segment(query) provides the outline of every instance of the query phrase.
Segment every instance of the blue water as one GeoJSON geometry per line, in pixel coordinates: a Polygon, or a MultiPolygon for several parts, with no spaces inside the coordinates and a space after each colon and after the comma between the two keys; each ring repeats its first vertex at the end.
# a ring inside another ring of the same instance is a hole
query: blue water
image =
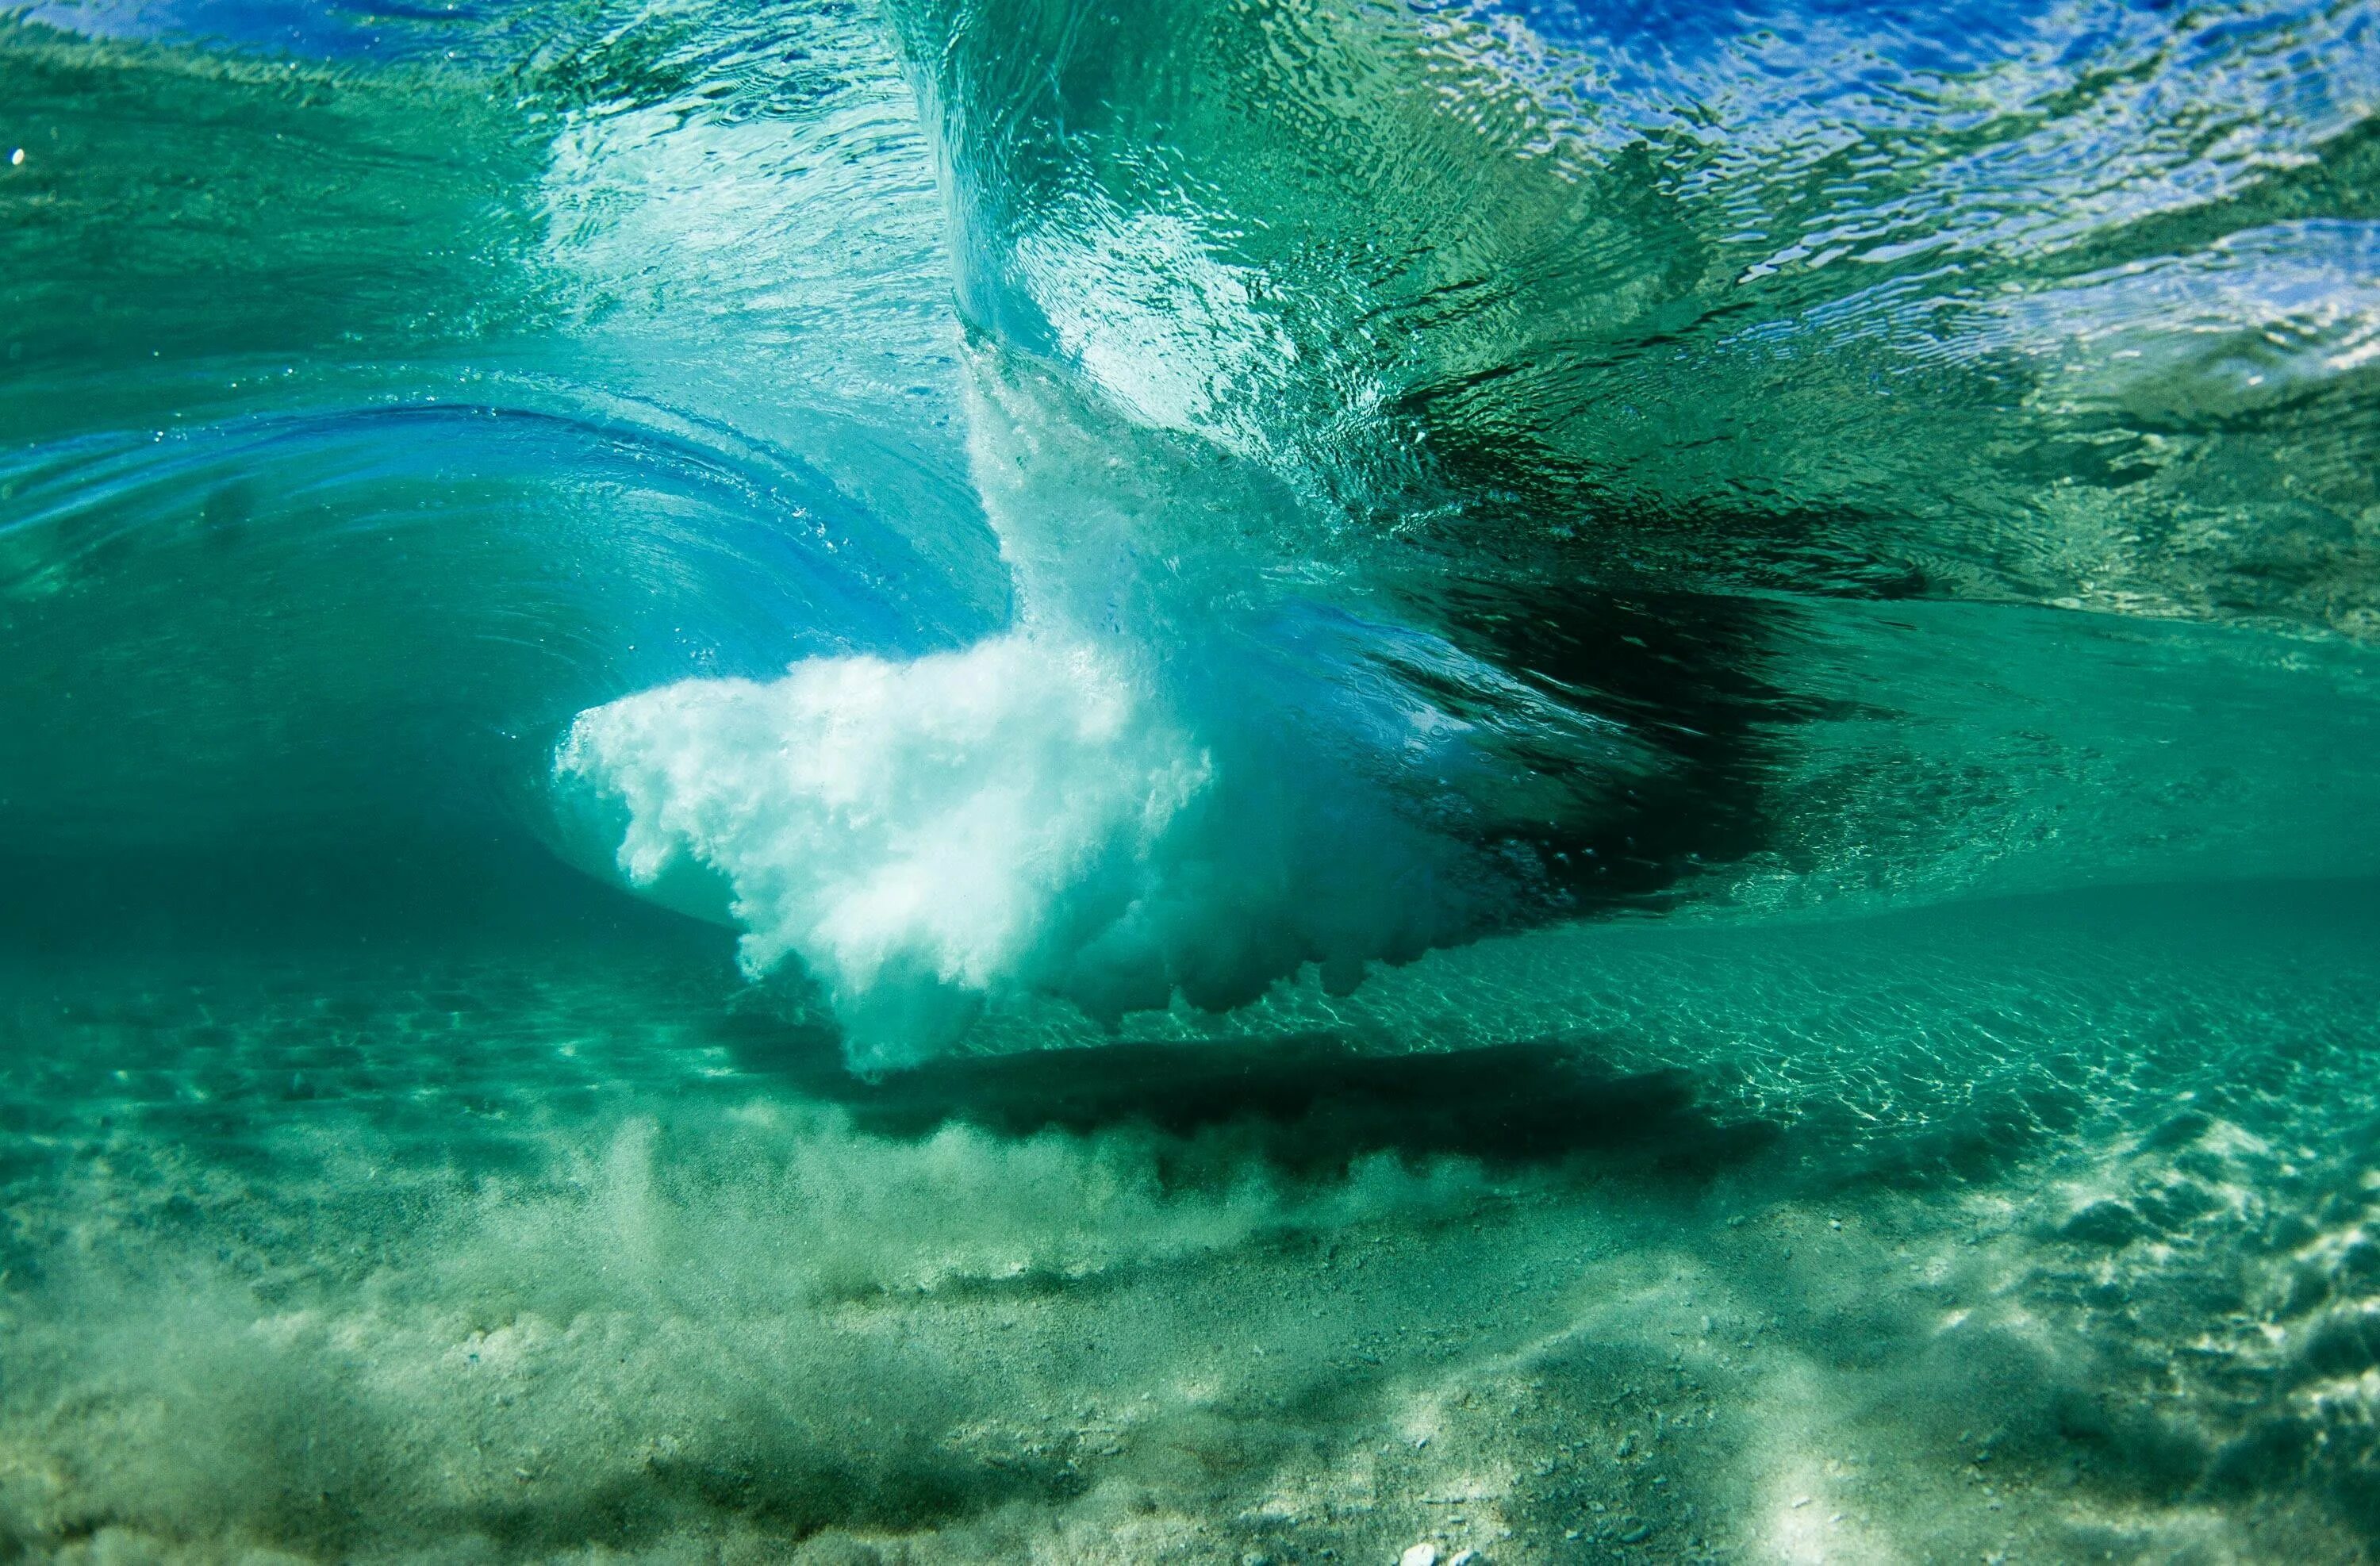
{"type": "Polygon", "coordinates": [[[0,1558],[69,1560],[1311,1561],[2362,1560],[2378,1537],[2380,755],[2379,14],[2360,4],[1603,6],[1215,0],[346,6],[59,3],[0,19],[0,1558]]]}

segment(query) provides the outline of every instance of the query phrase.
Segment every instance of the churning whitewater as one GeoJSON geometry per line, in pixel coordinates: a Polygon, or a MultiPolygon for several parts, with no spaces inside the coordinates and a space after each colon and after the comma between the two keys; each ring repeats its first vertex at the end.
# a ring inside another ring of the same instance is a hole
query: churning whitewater
{"type": "Polygon", "coordinates": [[[1168,993],[1150,904],[1163,895],[1150,857],[1207,781],[1207,757],[1142,709],[1142,696],[1087,648],[1051,647],[1017,634],[897,666],[871,657],[804,662],[777,682],[686,682],[597,709],[576,721],[557,763],[565,774],[592,778],[625,801],[632,818],[619,859],[633,882],[650,887],[688,856],[728,880],[745,968],[759,976],[795,956],[830,989],[848,1038],[864,1058],[900,1061],[954,1039],[973,1002],[1003,980],[1084,984],[1161,1006],[1168,993]]]}

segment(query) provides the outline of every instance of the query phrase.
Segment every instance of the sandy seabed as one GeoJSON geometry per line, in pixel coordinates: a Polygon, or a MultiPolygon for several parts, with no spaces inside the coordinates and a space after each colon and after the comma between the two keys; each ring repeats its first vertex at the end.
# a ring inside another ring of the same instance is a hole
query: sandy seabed
{"type": "MultiPolygon", "coordinates": [[[[796,999],[738,986],[722,937],[650,920],[604,939],[481,938],[212,953],[88,952],[10,970],[0,1089],[0,1558],[68,1561],[1391,1562],[1424,1543],[1443,1561],[2360,1560],[2380,1536],[2380,924],[2364,889],[2270,888],[2017,903],[1779,930],[1625,927],[1546,932],[1432,957],[1338,1001],[1299,987],[1225,1026],[1160,1016],[1098,1051],[979,1053],[872,1083],[851,1078],[796,999]]],[[[1002,1051],[1082,1031],[1026,1014],[980,1036],[1002,1051]]]]}

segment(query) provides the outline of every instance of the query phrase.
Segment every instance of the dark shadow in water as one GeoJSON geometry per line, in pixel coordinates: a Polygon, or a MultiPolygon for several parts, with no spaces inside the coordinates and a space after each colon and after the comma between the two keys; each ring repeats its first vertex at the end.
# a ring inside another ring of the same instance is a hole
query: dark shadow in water
{"type": "MultiPolygon", "coordinates": [[[[1775,844],[1782,803],[1772,795],[1783,734],[1822,709],[1771,682],[1767,647],[1779,629],[1777,609],[1739,599],[1649,588],[1630,591],[1565,577],[1551,582],[1458,580],[1439,585],[1432,608],[1451,640],[1529,686],[1537,697],[1628,734],[1658,761],[1654,771],[1571,818],[1520,831],[1511,841],[1543,868],[1548,912],[1567,914],[1627,904],[1660,904],[1678,899],[1702,867],[1733,863],[1775,844]]],[[[1577,764],[1557,753],[1531,754],[1524,745],[1514,758],[1547,778],[1565,777],[1577,764]]]]}
{"type": "Polygon", "coordinates": [[[1296,1177],[1330,1177],[1365,1156],[1385,1152],[1415,1160],[1451,1154],[1508,1169],[1587,1158],[1679,1177],[1703,1179],[1771,1147],[1781,1128],[1763,1121],[1723,1121],[1700,1103],[1693,1078],[1681,1071],[1618,1074],[1580,1043],[1557,1038],[1454,1052],[1371,1054],[1319,1034],[1187,1045],[1130,1045],[940,1061],[871,1082],[844,1074],[831,1041],[817,1034],[751,1028],[734,1043],[746,1066],[790,1078],[803,1094],[845,1107],[858,1129],[883,1136],[921,1137],[952,1123],[1018,1139],[1049,1130],[1080,1135],[1137,1125],[1184,1144],[1171,1172],[1193,1181],[1207,1173],[1202,1148],[1222,1162],[1259,1159],[1296,1177]]]}

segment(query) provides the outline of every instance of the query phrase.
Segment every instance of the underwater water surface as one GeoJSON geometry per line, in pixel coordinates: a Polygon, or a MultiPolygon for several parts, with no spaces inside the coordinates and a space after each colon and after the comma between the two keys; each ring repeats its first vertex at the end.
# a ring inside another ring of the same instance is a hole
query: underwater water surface
{"type": "Polygon", "coordinates": [[[1628,6],[1516,0],[51,0],[0,13],[0,1560],[78,1562],[898,1562],[2361,1561],[2380,1548],[2380,13],[2368,4],[1800,0],[1628,6]]]}

